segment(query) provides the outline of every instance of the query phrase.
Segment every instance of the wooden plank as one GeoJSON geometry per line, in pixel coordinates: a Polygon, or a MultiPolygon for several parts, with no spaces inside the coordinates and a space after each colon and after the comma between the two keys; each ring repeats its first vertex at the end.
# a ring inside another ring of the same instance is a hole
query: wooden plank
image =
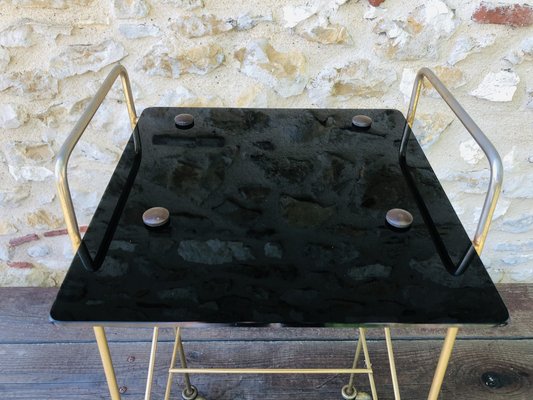
{"type": "MultiPolygon", "coordinates": [[[[24,400],[99,399],[107,398],[107,390],[96,346],[88,343],[62,344],[0,345],[0,391],[2,399],[24,400]]],[[[440,399],[499,400],[527,400],[533,397],[533,340],[462,340],[457,342],[440,399]],[[491,373],[499,387],[491,388],[485,385],[482,376],[491,373]]],[[[294,341],[290,342],[249,341],[245,342],[185,342],[190,366],[263,367],[345,367],[350,365],[355,343],[344,341],[294,341]]],[[[256,399],[259,393],[262,399],[341,399],[339,390],[346,382],[347,376],[308,375],[264,376],[195,375],[191,378],[207,399],[230,400],[256,399]]],[[[413,400],[426,398],[433,371],[442,343],[434,340],[401,342],[395,349],[398,372],[403,398],[413,400]]],[[[113,343],[111,347],[120,386],[128,387],[124,399],[141,399],[145,382],[146,367],[149,355],[149,347],[146,343],[113,343]]],[[[393,398],[385,347],[383,341],[371,341],[369,345],[380,397],[385,400],[393,398]]],[[[153,399],[162,399],[171,349],[171,343],[161,343],[158,353],[153,399]]],[[[362,375],[355,380],[361,390],[368,391],[367,378],[362,375]]],[[[174,398],[180,398],[177,389],[174,398]]]]}
{"type": "MultiPolygon", "coordinates": [[[[92,329],[63,326],[59,327],[48,322],[48,312],[57,292],[57,288],[0,288],[0,343],[86,342],[94,340],[92,329]],[[21,335],[21,332],[31,332],[31,335],[21,335]]],[[[183,337],[198,340],[259,340],[267,338],[271,340],[315,340],[319,338],[325,340],[351,340],[356,334],[356,329],[300,328],[203,328],[194,330],[184,329],[183,337]]],[[[460,330],[460,338],[533,338],[533,314],[528,307],[533,302],[533,284],[501,284],[498,288],[511,313],[511,320],[509,326],[496,328],[478,327],[469,327],[460,330]]],[[[442,338],[444,334],[444,329],[412,327],[394,329],[393,334],[395,339],[442,338]]],[[[151,331],[147,329],[133,329],[117,328],[108,330],[108,340],[113,341],[146,341],[151,339],[151,331]]],[[[383,339],[383,332],[379,329],[372,329],[369,333],[370,337],[383,339]]],[[[162,330],[162,340],[172,340],[171,330],[162,330]]]]}

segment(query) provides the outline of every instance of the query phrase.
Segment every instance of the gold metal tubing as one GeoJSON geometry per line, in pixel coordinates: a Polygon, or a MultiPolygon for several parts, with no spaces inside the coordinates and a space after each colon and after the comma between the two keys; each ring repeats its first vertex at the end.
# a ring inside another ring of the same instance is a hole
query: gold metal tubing
{"type": "MultiPolygon", "coordinates": [[[[352,366],[352,369],[356,369],[357,365],[359,359],[362,346],[362,343],[360,339],[358,339],[356,349],[352,366]]],[[[347,386],[351,389],[353,387],[355,374],[351,374],[350,377],[349,382],[347,386]]]]}
{"type": "Polygon", "coordinates": [[[137,150],[139,141],[138,132],[134,129],[137,122],[137,117],[127,71],[122,65],[116,64],[110,72],[61,147],[56,158],[55,173],[57,189],[68,232],[74,251],[76,251],[82,241],[69,187],[67,173],[68,162],[73,150],[105,98],[118,76],[121,77],[122,85],[129,116],[131,126],[134,131],[134,137],[135,147],[137,150]]]}
{"type": "MultiPolygon", "coordinates": [[[[183,369],[187,370],[187,363],[186,358],[181,339],[181,332],[179,327],[177,327],[176,331],[176,335],[178,339],[178,348],[180,357],[181,365],[183,369]]],[[[190,381],[189,375],[185,370],[184,375],[184,379],[187,393],[191,393],[192,391],[192,387],[190,381]]]]}
{"type": "Polygon", "coordinates": [[[152,385],[156,354],[157,350],[158,338],[158,333],[159,327],[154,327],[152,342],[150,356],[148,373],[145,394],[145,400],[150,400],[151,396],[152,385]]]}
{"type": "Polygon", "coordinates": [[[395,400],[401,400],[397,375],[394,357],[391,337],[390,328],[384,328],[387,348],[388,355],[390,368],[395,400]]]}
{"type": "Polygon", "coordinates": [[[312,369],[298,369],[292,368],[288,369],[260,368],[171,368],[169,372],[176,373],[205,374],[350,374],[354,373],[363,374],[372,374],[372,369],[319,369],[314,368],[312,369]]]}
{"type": "Polygon", "coordinates": [[[362,344],[365,360],[365,364],[367,368],[367,372],[371,389],[372,397],[373,400],[378,400],[377,392],[374,380],[373,375],[372,365],[370,359],[366,339],[365,331],[364,327],[359,329],[360,337],[361,342],[362,340],[362,344]]]}
{"type": "Polygon", "coordinates": [[[171,389],[172,383],[172,370],[175,364],[177,355],[178,345],[179,338],[177,332],[176,332],[171,361],[169,370],[168,375],[166,388],[164,400],[169,400],[170,396],[171,389]]]}
{"type": "Polygon", "coordinates": [[[451,356],[454,344],[458,331],[457,326],[448,328],[444,343],[441,352],[437,366],[432,383],[430,391],[428,396],[428,400],[438,400],[439,395],[444,378],[447,367],[451,356]]]}
{"type": "Polygon", "coordinates": [[[120,400],[121,398],[117,382],[107,341],[104,329],[102,326],[95,326],[93,327],[97,343],[103,366],[109,390],[112,400],[120,400]]]}
{"type": "Polygon", "coordinates": [[[487,157],[490,167],[490,177],[489,186],[486,194],[481,213],[474,237],[472,241],[475,249],[478,254],[482,252],[490,226],[502,186],[503,176],[503,165],[500,157],[496,149],[487,137],[470,116],[433,72],[427,68],[422,68],[417,73],[413,87],[407,117],[407,121],[401,141],[400,150],[400,156],[405,158],[409,135],[414,123],[416,111],[419,101],[424,78],[428,80],[474,139],[487,157]]]}

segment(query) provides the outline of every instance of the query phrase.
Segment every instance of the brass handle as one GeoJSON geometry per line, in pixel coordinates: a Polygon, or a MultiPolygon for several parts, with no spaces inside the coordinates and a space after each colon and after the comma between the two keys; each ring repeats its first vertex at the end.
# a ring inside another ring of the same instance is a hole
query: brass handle
{"type": "Polygon", "coordinates": [[[490,165],[490,179],[489,186],[473,241],[474,248],[478,254],[481,254],[501,190],[503,178],[503,165],[499,154],[491,142],[444,85],[430,69],[426,68],[422,68],[417,73],[413,88],[407,116],[407,122],[402,137],[400,148],[400,157],[405,159],[407,144],[414,120],[424,77],[428,80],[458,118],[486,155],[490,165]]]}
{"type": "Polygon", "coordinates": [[[56,183],[60,201],[66,224],[68,233],[75,252],[81,243],[81,237],[69,187],[67,175],[68,162],[72,152],[81,137],[114,83],[120,75],[131,126],[134,131],[134,137],[135,147],[137,150],[139,141],[138,132],[134,129],[138,119],[136,113],[129,79],[127,71],[121,64],[116,64],[110,72],[63,144],[56,158],[55,171],[56,183]]]}

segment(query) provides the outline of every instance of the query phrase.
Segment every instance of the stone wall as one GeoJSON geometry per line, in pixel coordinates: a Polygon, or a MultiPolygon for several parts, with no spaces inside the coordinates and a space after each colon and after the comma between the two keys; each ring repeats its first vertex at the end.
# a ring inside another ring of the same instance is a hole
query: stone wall
{"type": "MultiPolygon", "coordinates": [[[[59,285],[72,256],[54,185],[53,160],[61,144],[114,62],[122,62],[130,73],[138,112],[151,105],[194,106],[396,108],[405,113],[415,73],[422,66],[432,67],[495,144],[505,163],[504,188],[484,252],[483,259],[495,281],[533,281],[533,6],[530,2],[461,0],[313,0],[236,2],[221,0],[0,0],[0,285],[59,285]]],[[[462,221],[471,235],[475,230],[489,176],[486,159],[465,130],[429,86],[424,89],[415,130],[462,221]]],[[[86,227],[130,132],[126,110],[117,84],[72,156],[69,177],[80,224],[86,227]]]]}

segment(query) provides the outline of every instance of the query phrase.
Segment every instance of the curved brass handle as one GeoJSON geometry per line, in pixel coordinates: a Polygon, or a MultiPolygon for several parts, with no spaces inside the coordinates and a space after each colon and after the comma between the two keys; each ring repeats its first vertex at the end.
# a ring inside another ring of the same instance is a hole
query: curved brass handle
{"type": "Polygon", "coordinates": [[[428,79],[435,89],[462,123],[486,155],[490,165],[490,179],[489,186],[473,241],[473,245],[478,254],[481,254],[501,190],[503,178],[503,166],[500,156],[494,146],[482,131],[444,85],[430,69],[423,68],[418,71],[414,84],[407,116],[407,121],[402,138],[400,148],[400,157],[405,158],[408,139],[415,117],[424,78],[428,79]]]}
{"type": "Polygon", "coordinates": [[[138,132],[134,129],[138,119],[136,113],[129,78],[126,69],[120,64],[116,64],[108,75],[80,118],[63,144],[56,158],[55,171],[56,183],[60,201],[66,224],[68,233],[75,252],[81,243],[81,237],[77,220],[68,183],[67,172],[68,162],[71,154],[82,135],[117,78],[121,77],[122,84],[131,126],[134,131],[135,148],[137,149],[139,141],[138,136],[138,132]]]}

